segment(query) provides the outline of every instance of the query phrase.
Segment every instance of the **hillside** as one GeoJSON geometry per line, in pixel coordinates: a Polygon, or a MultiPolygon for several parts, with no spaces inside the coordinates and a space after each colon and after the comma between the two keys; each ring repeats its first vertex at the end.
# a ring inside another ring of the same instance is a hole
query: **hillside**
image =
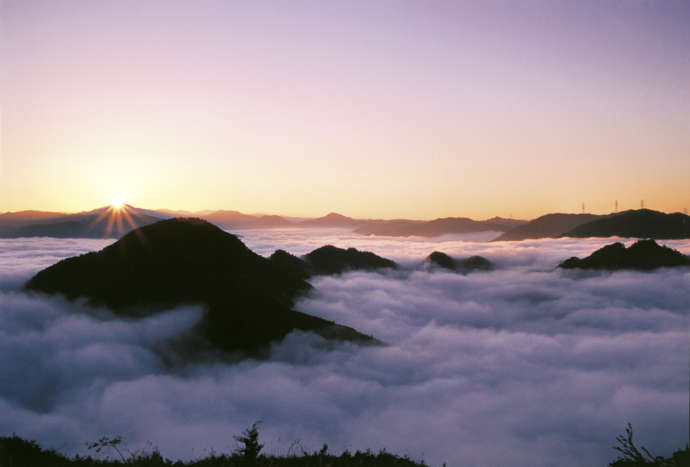
{"type": "Polygon", "coordinates": [[[578,226],[602,217],[597,215],[589,214],[571,214],[555,213],[542,216],[527,223],[513,228],[509,230],[493,241],[516,241],[528,239],[547,238],[556,238],[561,236],[578,226]]]}
{"type": "Polygon", "coordinates": [[[668,214],[646,209],[631,210],[601,218],[577,226],[562,235],[572,237],[604,237],[615,236],[633,238],[673,239],[690,238],[690,216],[679,213],[668,214]]]}
{"type": "Polygon", "coordinates": [[[296,329],[313,331],[329,338],[364,341],[373,340],[353,330],[329,321],[292,310],[295,297],[312,288],[303,278],[276,266],[270,261],[251,251],[236,237],[201,219],[177,218],[159,222],[133,231],[103,250],[63,260],[39,272],[26,285],[26,289],[52,294],[59,293],[71,299],[86,297],[92,304],[105,305],[123,315],[145,315],[180,304],[197,303],[206,305],[207,310],[198,331],[216,347],[224,350],[254,352],[296,329]]]}

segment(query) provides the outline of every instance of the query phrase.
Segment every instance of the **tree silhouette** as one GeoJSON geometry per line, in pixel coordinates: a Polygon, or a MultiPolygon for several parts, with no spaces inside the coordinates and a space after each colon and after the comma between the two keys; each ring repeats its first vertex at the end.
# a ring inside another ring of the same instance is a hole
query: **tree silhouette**
{"type": "Polygon", "coordinates": [[[236,441],[244,445],[235,449],[235,453],[243,456],[247,461],[255,461],[264,445],[258,442],[259,435],[257,425],[262,422],[258,421],[253,423],[251,427],[246,429],[239,435],[232,436],[236,441]]]}

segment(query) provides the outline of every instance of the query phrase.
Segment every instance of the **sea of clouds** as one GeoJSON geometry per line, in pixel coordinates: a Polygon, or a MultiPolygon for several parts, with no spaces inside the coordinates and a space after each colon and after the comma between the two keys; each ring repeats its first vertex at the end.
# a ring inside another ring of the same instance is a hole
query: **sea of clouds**
{"type": "MultiPolygon", "coordinates": [[[[499,466],[576,466],[605,465],[615,457],[615,438],[630,421],[639,440],[653,452],[666,455],[687,443],[690,300],[690,268],[663,269],[653,273],[560,271],[554,267],[567,257],[587,255],[611,239],[569,239],[486,243],[482,237],[445,236],[437,239],[365,237],[342,231],[267,230],[238,232],[252,250],[267,256],[280,247],[299,256],[325,244],[366,249],[399,262],[404,270],[382,273],[356,272],[312,279],[314,290],[298,302],[296,309],[354,327],[385,342],[386,346],[367,348],[345,343],[327,351],[318,336],[295,332],[273,347],[270,361],[247,360],[234,364],[209,362],[171,371],[161,362],[162,342],[194,326],[204,311],[196,307],[180,308],[141,320],[120,320],[104,309],[93,310],[82,303],[24,293],[19,288],[34,273],[60,259],[104,247],[113,240],[35,239],[0,240],[0,435],[15,433],[66,453],[86,453],[84,442],[121,434],[130,450],[143,449],[150,440],[165,456],[188,459],[235,448],[232,437],[258,419],[266,451],[281,454],[318,450],[326,442],[332,451],[381,448],[422,459],[432,465],[499,466]],[[422,260],[435,249],[459,257],[481,254],[499,266],[495,271],[463,275],[429,269],[422,260]]],[[[689,255],[690,241],[663,242],[689,255]]]]}

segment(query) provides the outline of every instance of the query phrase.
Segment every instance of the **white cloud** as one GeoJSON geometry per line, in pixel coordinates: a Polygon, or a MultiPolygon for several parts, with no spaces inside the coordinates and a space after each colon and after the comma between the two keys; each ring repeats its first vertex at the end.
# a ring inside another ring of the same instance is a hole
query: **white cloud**
{"type": "MultiPolygon", "coordinates": [[[[181,309],[139,321],[117,321],[105,311],[94,313],[70,302],[5,290],[0,298],[0,413],[0,434],[16,433],[67,452],[83,452],[83,442],[121,433],[132,448],[140,448],[150,439],[166,456],[191,458],[206,455],[209,448],[228,451],[235,445],[231,437],[256,420],[263,420],[261,435],[268,451],[284,454],[295,439],[313,451],[326,441],[333,450],[378,448],[422,458],[431,464],[470,465],[604,465],[617,455],[611,448],[626,423],[632,421],[640,440],[654,452],[667,454],[687,441],[688,331],[690,308],[690,269],[654,272],[583,273],[554,270],[556,263],[570,256],[586,254],[611,240],[594,239],[488,243],[368,238],[332,233],[325,237],[296,231],[242,232],[248,245],[267,255],[279,247],[300,255],[326,243],[367,249],[409,265],[417,264],[434,249],[462,257],[480,253],[501,266],[497,271],[465,275],[419,270],[383,274],[362,272],[313,279],[314,289],[296,308],[352,326],[388,342],[388,347],[337,346],[327,351],[319,337],[296,332],[274,347],[271,361],[195,365],[175,370],[167,370],[154,350],[156,343],[193,325],[200,316],[199,309],[181,309]]],[[[18,277],[24,277],[54,258],[91,248],[89,243],[46,246],[41,239],[14,245],[0,244],[18,277]]],[[[667,243],[688,253],[690,241],[667,243]]]]}

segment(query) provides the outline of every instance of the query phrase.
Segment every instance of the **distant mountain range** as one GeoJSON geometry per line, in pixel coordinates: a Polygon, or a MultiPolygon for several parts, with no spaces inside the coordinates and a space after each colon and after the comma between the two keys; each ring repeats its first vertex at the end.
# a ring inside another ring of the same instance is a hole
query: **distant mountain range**
{"type": "Polygon", "coordinates": [[[134,208],[130,206],[124,206],[119,209],[108,207],[99,208],[91,211],[69,214],[34,211],[23,211],[0,214],[0,237],[8,238],[27,237],[93,238],[118,238],[137,227],[147,225],[168,217],[164,215],[155,215],[153,211],[134,208]]]}
{"type": "Polygon", "coordinates": [[[322,217],[306,219],[285,218],[277,215],[247,214],[232,210],[207,211],[196,213],[161,209],[151,210],[126,205],[119,209],[105,207],[86,212],[71,214],[52,212],[30,211],[11,212],[0,214],[0,237],[8,238],[46,236],[57,237],[118,238],[135,228],[168,218],[195,216],[226,229],[314,228],[333,228],[348,229],[363,235],[408,236],[423,236],[428,237],[451,234],[493,231],[502,232],[528,222],[526,221],[496,217],[485,221],[477,221],[467,218],[458,217],[434,219],[429,221],[402,219],[387,220],[375,219],[356,219],[336,213],[330,213],[322,217]]]}
{"type": "Polygon", "coordinates": [[[494,217],[486,220],[475,220],[463,217],[440,218],[428,221],[404,219],[356,219],[332,212],[322,217],[307,219],[288,218],[275,215],[247,214],[232,210],[205,211],[197,213],[161,209],[151,210],[126,205],[119,209],[105,207],[86,212],[70,214],[38,211],[20,211],[0,214],[0,237],[9,238],[42,236],[55,237],[118,238],[135,228],[173,217],[199,217],[228,230],[286,228],[331,228],[348,229],[360,235],[383,236],[414,236],[431,237],[449,234],[461,234],[483,232],[501,233],[494,241],[568,237],[599,237],[612,236],[667,239],[678,238],[690,238],[690,217],[680,213],[669,214],[648,210],[635,210],[605,215],[556,213],[545,215],[530,221],[494,217]]]}

